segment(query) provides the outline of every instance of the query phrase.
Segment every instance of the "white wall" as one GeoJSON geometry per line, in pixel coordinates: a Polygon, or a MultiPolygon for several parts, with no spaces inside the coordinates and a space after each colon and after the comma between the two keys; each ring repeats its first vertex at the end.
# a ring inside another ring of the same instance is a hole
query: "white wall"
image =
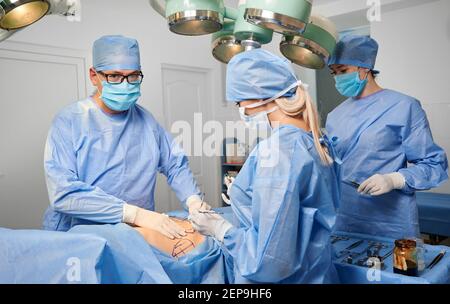
{"type": "MultiPolygon", "coordinates": [[[[372,36],[379,42],[380,46],[377,67],[381,72],[379,79],[384,87],[391,88],[415,97],[420,100],[428,116],[436,143],[444,147],[450,157],[450,63],[448,59],[450,54],[450,0],[441,0],[411,7],[382,13],[382,22],[374,22],[371,26],[372,36]]],[[[448,182],[441,187],[433,190],[433,192],[450,193],[450,183],[448,182]]]]}

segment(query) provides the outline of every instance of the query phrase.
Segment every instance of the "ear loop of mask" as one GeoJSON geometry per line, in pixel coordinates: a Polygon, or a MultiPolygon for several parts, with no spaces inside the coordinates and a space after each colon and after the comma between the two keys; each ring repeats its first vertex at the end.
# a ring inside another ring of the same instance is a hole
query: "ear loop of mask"
{"type": "Polygon", "coordinates": [[[261,112],[256,113],[252,115],[249,115],[245,114],[245,112],[246,108],[243,107],[239,108],[239,111],[242,118],[247,118],[256,117],[258,115],[265,114],[267,115],[272,113],[279,109],[279,108],[277,105],[269,110],[261,112]]]}
{"type": "MultiPolygon", "coordinates": [[[[363,81],[368,80],[368,76],[371,71],[372,70],[368,70],[367,74],[366,72],[366,77],[362,80],[360,81],[363,81]]],[[[358,71],[359,74],[359,70],[363,68],[359,68],[358,71]]]]}
{"type": "Polygon", "coordinates": [[[259,107],[274,101],[287,93],[294,88],[303,85],[306,89],[307,85],[306,84],[302,84],[304,83],[300,80],[297,81],[284,90],[280,92],[273,97],[269,99],[261,101],[251,105],[243,107],[245,109],[251,109],[259,107]]]}

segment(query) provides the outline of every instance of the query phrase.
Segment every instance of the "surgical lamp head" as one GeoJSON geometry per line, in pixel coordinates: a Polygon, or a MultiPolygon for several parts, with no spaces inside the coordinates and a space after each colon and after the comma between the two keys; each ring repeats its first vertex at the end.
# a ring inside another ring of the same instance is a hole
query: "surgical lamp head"
{"type": "Polygon", "coordinates": [[[335,48],[338,35],[334,24],[326,18],[318,15],[313,15],[303,34],[295,36],[284,36],[280,44],[280,52],[294,63],[307,68],[316,69],[321,69],[325,67],[328,60],[333,53],[335,48]]]}
{"type": "Polygon", "coordinates": [[[221,30],[223,26],[225,8],[222,0],[166,0],[165,13],[168,23],[170,31],[182,35],[194,36],[201,35],[210,34],[221,30]]]}
{"type": "Polygon", "coordinates": [[[16,30],[30,25],[34,23],[39,20],[47,14],[50,8],[50,3],[46,0],[0,0],[0,28],[7,30],[16,30]]]}

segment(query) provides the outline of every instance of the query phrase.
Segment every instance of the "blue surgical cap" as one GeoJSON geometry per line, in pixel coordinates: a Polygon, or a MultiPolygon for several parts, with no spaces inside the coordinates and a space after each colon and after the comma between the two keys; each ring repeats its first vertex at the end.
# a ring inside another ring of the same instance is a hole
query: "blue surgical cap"
{"type": "Polygon", "coordinates": [[[343,37],[337,44],[336,48],[333,55],[328,62],[328,66],[335,64],[350,65],[370,69],[375,73],[379,73],[379,71],[374,70],[375,65],[378,51],[378,43],[373,39],[367,36],[348,35],[343,37]]]}
{"type": "Polygon", "coordinates": [[[141,70],[139,45],[137,40],[117,35],[111,36],[104,36],[95,41],[93,47],[93,66],[96,71],[115,70],[141,70]]]}
{"type": "MultiPolygon", "coordinates": [[[[259,99],[269,99],[275,96],[297,81],[292,65],[288,60],[277,56],[263,49],[256,49],[241,53],[233,57],[229,63],[227,68],[226,91],[226,97],[229,102],[239,102],[247,100],[259,99]]],[[[291,97],[297,92],[295,88],[281,97],[291,97]]]]}

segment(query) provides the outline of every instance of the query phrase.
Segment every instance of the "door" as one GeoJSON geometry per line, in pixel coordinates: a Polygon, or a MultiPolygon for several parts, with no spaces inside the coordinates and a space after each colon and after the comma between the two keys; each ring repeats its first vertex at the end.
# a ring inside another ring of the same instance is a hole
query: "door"
{"type": "Polygon", "coordinates": [[[2,42],[0,46],[0,204],[0,227],[17,228],[40,228],[42,224],[42,216],[49,203],[44,175],[43,161],[45,142],[52,119],[59,110],[67,104],[86,97],[86,54],[79,51],[12,42],[2,42]]]}
{"type": "MultiPolygon", "coordinates": [[[[212,113],[211,70],[205,69],[166,64],[162,66],[162,81],[163,89],[164,127],[170,132],[174,126],[182,121],[184,125],[191,126],[189,131],[191,138],[190,143],[184,143],[183,147],[189,159],[190,167],[201,190],[205,195],[205,201],[215,206],[219,205],[217,199],[220,195],[218,192],[218,175],[217,156],[205,156],[203,152],[203,138],[202,134],[203,124],[212,119],[212,113]]],[[[160,212],[166,212],[170,210],[176,210],[181,208],[178,200],[174,194],[167,185],[165,178],[158,178],[158,190],[156,196],[156,210],[160,212]]],[[[172,134],[175,138],[179,138],[181,134],[172,134]]]]}

